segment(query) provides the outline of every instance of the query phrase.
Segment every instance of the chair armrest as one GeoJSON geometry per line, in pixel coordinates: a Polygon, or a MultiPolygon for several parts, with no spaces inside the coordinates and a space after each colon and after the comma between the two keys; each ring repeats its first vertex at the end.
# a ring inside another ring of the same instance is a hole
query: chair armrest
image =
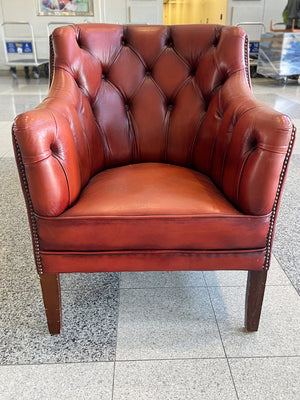
{"type": "Polygon", "coordinates": [[[15,119],[13,127],[13,135],[25,168],[26,177],[34,210],[38,214],[44,216],[56,216],[60,214],[76,200],[81,190],[95,173],[103,168],[104,160],[103,148],[98,129],[88,98],[82,93],[72,75],[63,69],[57,69],[47,98],[34,110],[21,114],[15,119]]]}
{"type": "MultiPolygon", "coordinates": [[[[206,166],[198,162],[197,168],[204,170],[223,191],[226,196],[233,202],[236,207],[246,214],[257,215],[268,215],[272,210],[277,192],[281,190],[282,183],[295,136],[295,130],[289,117],[276,111],[254,98],[253,94],[242,74],[236,74],[227,80],[222,88],[212,100],[202,127],[202,132],[211,131],[214,125],[214,139],[213,153],[206,156],[206,166]]],[[[206,151],[204,146],[202,152],[206,151]]]]}
{"type": "MultiPolygon", "coordinates": [[[[78,157],[74,140],[72,133],[71,126],[63,116],[46,109],[43,103],[37,109],[22,114],[15,119],[13,127],[13,138],[15,141],[15,148],[19,153],[19,157],[16,153],[16,159],[24,164],[25,172],[30,195],[34,210],[37,214],[45,216],[56,216],[63,212],[71,203],[77,197],[81,187],[78,157]]],[[[55,100],[55,107],[63,107],[62,100],[55,100]]]]}

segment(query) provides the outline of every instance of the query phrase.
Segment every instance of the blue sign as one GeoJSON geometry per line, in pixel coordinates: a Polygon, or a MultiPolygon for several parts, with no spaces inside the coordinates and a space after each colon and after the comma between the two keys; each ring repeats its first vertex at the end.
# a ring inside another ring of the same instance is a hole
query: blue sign
{"type": "Polygon", "coordinates": [[[250,42],[250,53],[257,53],[259,52],[259,48],[260,42],[250,42]]]}
{"type": "Polygon", "coordinates": [[[24,54],[33,53],[32,42],[6,42],[7,53],[17,53],[21,54],[26,53],[24,54]]]}

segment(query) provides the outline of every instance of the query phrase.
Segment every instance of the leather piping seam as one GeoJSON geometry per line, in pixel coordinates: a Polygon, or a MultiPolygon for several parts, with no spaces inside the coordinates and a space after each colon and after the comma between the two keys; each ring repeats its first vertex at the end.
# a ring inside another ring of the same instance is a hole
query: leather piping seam
{"type": "Polygon", "coordinates": [[[164,120],[165,129],[164,142],[164,159],[166,163],[168,159],[168,150],[169,138],[171,123],[171,110],[167,109],[164,120]]]}
{"type": "Polygon", "coordinates": [[[266,248],[254,248],[256,249],[224,250],[220,249],[214,250],[196,250],[188,249],[152,250],[140,249],[142,250],[123,250],[87,251],[53,251],[49,250],[45,251],[41,250],[40,253],[43,255],[63,256],[76,255],[107,256],[112,255],[138,255],[168,255],[181,254],[194,255],[205,254],[214,256],[216,253],[221,255],[234,254],[238,254],[251,253],[249,254],[257,253],[261,253],[265,252],[266,248]]]}
{"type": "MultiPolygon", "coordinates": [[[[90,179],[91,175],[92,166],[91,163],[91,155],[90,157],[91,152],[87,135],[85,127],[85,125],[82,118],[83,112],[83,96],[87,97],[81,90],[78,85],[78,87],[81,93],[80,99],[80,103],[76,109],[81,126],[84,139],[85,139],[86,149],[88,154],[89,170],[89,176],[88,180],[90,179]]],[[[85,185],[83,181],[83,173],[82,169],[81,162],[79,162],[80,171],[81,179],[81,188],[85,185]]],[[[72,130],[72,132],[77,150],[78,157],[79,161],[80,159],[79,153],[80,155],[79,149],[77,146],[77,141],[75,138],[76,136],[72,130]]],[[[58,129],[55,117],[53,114],[57,129],[57,133],[58,129]]],[[[89,106],[91,107],[90,102],[87,100],[89,102],[89,106]]],[[[71,123],[70,126],[71,128],[71,123]]]]}
{"type": "Polygon", "coordinates": [[[236,192],[234,196],[236,200],[236,204],[240,205],[240,196],[241,182],[243,178],[244,172],[245,169],[249,159],[252,155],[255,152],[256,148],[253,148],[246,152],[241,160],[240,165],[241,163],[240,168],[239,168],[236,170],[241,172],[237,172],[235,181],[236,183],[236,192]]]}
{"type": "Polygon", "coordinates": [[[274,149],[273,150],[270,146],[262,144],[263,143],[258,143],[256,146],[256,148],[258,148],[264,151],[265,151],[276,154],[286,154],[287,148],[286,148],[282,151],[274,149]]]}
{"type": "MultiPolygon", "coordinates": [[[[51,156],[58,162],[60,166],[63,171],[65,177],[68,190],[68,207],[71,203],[71,199],[70,188],[68,178],[65,170],[60,160],[58,155],[55,155],[51,150],[51,156]]],[[[58,127],[56,118],[52,111],[50,109],[50,114],[53,119],[55,126],[55,140],[56,140],[58,133],[58,127]]],[[[82,178],[81,179],[82,181],[82,178]]]]}
{"type": "Polygon", "coordinates": [[[26,165],[31,165],[36,164],[43,161],[48,159],[48,158],[52,156],[52,154],[50,150],[48,151],[44,153],[46,154],[40,154],[39,156],[35,156],[36,159],[33,159],[35,157],[27,156],[29,157],[24,157],[25,161],[23,159],[23,164],[26,165]],[[34,160],[30,161],[31,157],[32,159],[34,160]]]}
{"type": "Polygon", "coordinates": [[[109,222],[123,220],[129,220],[127,221],[136,220],[147,220],[168,219],[171,221],[177,220],[198,219],[215,219],[219,220],[220,218],[228,219],[226,218],[235,219],[240,219],[247,218],[252,220],[269,219],[270,217],[270,213],[265,215],[250,215],[246,214],[236,215],[230,214],[216,215],[207,213],[209,214],[202,214],[194,215],[196,214],[186,215],[178,215],[176,214],[172,215],[170,214],[154,215],[105,215],[97,216],[99,215],[69,216],[59,216],[55,217],[43,216],[36,214],[36,217],[41,220],[50,220],[55,219],[55,221],[78,220],[91,220],[89,219],[109,220],[109,222]]]}

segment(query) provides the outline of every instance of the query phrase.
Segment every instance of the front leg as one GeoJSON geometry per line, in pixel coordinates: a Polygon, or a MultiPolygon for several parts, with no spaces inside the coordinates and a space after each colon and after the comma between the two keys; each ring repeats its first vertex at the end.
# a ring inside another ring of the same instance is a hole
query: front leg
{"type": "Polygon", "coordinates": [[[43,274],[39,275],[43,298],[48,327],[50,334],[53,335],[59,334],[61,331],[62,320],[61,299],[60,279],[59,274],[43,274]]]}
{"type": "Polygon", "coordinates": [[[265,270],[263,271],[248,271],[248,276],[246,296],[245,315],[245,326],[246,330],[250,332],[257,331],[258,329],[261,312],[262,305],[264,294],[267,275],[267,271],[265,270]]]}

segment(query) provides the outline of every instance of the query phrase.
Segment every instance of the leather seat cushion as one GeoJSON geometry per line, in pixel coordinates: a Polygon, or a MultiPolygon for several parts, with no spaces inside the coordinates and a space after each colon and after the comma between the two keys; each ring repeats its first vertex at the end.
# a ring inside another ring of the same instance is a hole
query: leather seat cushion
{"type": "Polygon", "coordinates": [[[178,166],[159,163],[141,163],[105,170],[93,177],[82,191],[75,204],[58,217],[45,217],[37,216],[38,229],[40,238],[40,248],[44,251],[76,251],[80,252],[99,251],[132,250],[205,250],[256,249],[265,247],[265,240],[268,230],[269,216],[258,216],[244,215],[234,207],[208,177],[194,170],[178,166]]]}

